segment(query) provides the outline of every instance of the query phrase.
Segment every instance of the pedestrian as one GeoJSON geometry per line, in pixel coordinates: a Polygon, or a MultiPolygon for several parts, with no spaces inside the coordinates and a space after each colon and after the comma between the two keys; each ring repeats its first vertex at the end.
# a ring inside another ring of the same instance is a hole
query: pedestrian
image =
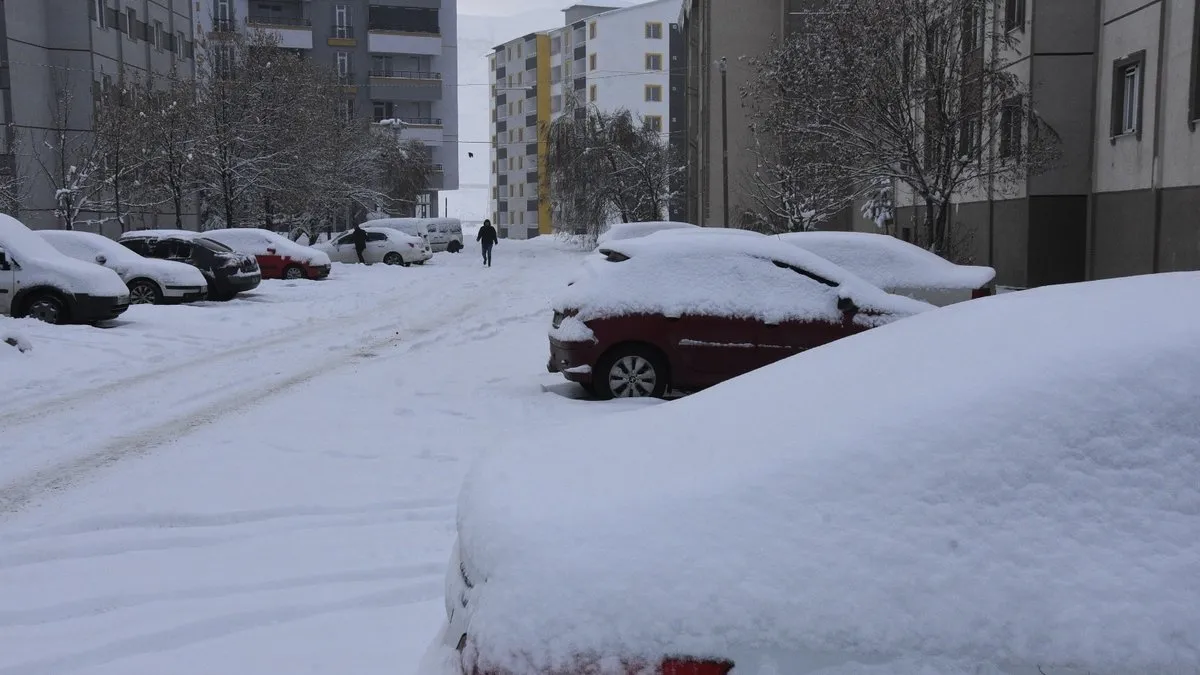
{"type": "Polygon", "coordinates": [[[496,230],[487,218],[485,220],[477,235],[477,241],[481,243],[484,266],[490,267],[492,258],[492,249],[494,245],[498,244],[498,236],[496,230]]]}
{"type": "Polygon", "coordinates": [[[359,224],[355,224],[351,236],[359,262],[365,264],[364,251],[366,247],[367,239],[367,233],[363,230],[359,224]]]}

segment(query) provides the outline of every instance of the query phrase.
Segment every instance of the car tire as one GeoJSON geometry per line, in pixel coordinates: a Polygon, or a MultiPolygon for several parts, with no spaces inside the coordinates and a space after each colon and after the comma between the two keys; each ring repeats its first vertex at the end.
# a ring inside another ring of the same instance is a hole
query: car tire
{"type": "Polygon", "coordinates": [[[612,349],[599,360],[593,372],[592,386],[596,397],[602,400],[617,398],[662,398],[668,389],[669,377],[665,359],[656,349],[643,345],[622,345],[612,349]]]}
{"type": "Polygon", "coordinates": [[[22,315],[51,324],[62,324],[67,322],[67,312],[65,302],[53,294],[47,293],[40,293],[31,298],[27,303],[22,315]]]}
{"type": "Polygon", "coordinates": [[[383,262],[388,265],[405,265],[402,255],[394,251],[386,254],[383,259],[383,262]]]}
{"type": "Polygon", "coordinates": [[[163,295],[158,285],[154,282],[148,279],[136,279],[128,284],[131,305],[136,304],[160,304],[163,299],[163,295]]]}
{"type": "Polygon", "coordinates": [[[307,278],[304,269],[298,265],[288,265],[283,271],[283,278],[286,280],[297,280],[307,278]]]}
{"type": "Polygon", "coordinates": [[[456,240],[451,240],[447,245],[446,250],[451,253],[457,253],[462,249],[462,245],[456,240]]]}

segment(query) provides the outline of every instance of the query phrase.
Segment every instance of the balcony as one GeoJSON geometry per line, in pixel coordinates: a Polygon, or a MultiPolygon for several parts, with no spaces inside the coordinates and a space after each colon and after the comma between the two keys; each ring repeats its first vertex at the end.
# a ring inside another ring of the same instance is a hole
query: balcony
{"type": "Polygon", "coordinates": [[[389,70],[372,70],[370,74],[371,98],[376,100],[395,101],[440,101],[443,97],[441,73],[389,70]]]}
{"type": "Polygon", "coordinates": [[[442,35],[433,33],[420,33],[389,30],[373,27],[368,30],[368,50],[373,53],[392,53],[439,56],[443,53],[442,44],[442,35]]]}
{"type": "Polygon", "coordinates": [[[335,47],[356,47],[358,43],[353,26],[336,25],[331,28],[330,35],[332,36],[327,39],[328,46],[335,47]]]}
{"type": "Polygon", "coordinates": [[[401,117],[400,120],[404,126],[410,127],[443,128],[443,120],[440,118],[409,118],[401,117]]]}
{"type": "Polygon", "coordinates": [[[311,20],[303,17],[288,17],[272,15],[251,15],[246,19],[247,27],[259,29],[278,37],[280,47],[288,49],[296,49],[311,50],[313,46],[313,36],[311,20]]]}

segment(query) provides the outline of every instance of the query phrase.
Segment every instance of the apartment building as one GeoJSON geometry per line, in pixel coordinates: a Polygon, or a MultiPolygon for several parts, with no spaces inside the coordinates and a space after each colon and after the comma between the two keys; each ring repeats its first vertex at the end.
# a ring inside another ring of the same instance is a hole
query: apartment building
{"type": "MultiPolygon", "coordinates": [[[[498,46],[488,58],[494,106],[492,113],[492,191],[490,212],[501,236],[522,239],[553,232],[545,157],[546,146],[538,131],[562,113],[572,95],[578,103],[604,110],[627,109],[661,132],[665,141],[677,138],[683,123],[678,98],[672,115],[672,74],[683,55],[676,18],[678,11],[677,0],[658,0],[621,9],[594,5],[575,5],[564,10],[564,26],[529,34],[498,46]]],[[[677,78],[673,85],[681,92],[682,84],[677,78]]]]}
{"type": "Polygon", "coordinates": [[[203,10],[198,17],[199,32],[205,36],[220,30],[260,29],[276,34],[283,48],[301,50],[336,69],[347,85],[347,92],[353,112],[377,120],[400,119],[400,138],[418,140],[430,147],[435,171],[429,190],[419,197],[415,215],[433,217],[439,215],[438,191],[458,189],[458,93],[457,0],[202,0],[203,10]]]}
{"type": "MultiPolygon", "coordinates": [[[[55,188],[41,168],[42,161],[52,165],[56,157],[44,138],[55,124],[52,103],[70,98],[68,125],[72,133],[87,133],[92,127],[96,95],[116,81],[120,73],[168,75],[173,71],[183,78],[195,75],[192,0],[0,0],[0,120],[9,131],[0,135],[0,173],[23,179],[25,196],[20,218],[33,228],[52,228],[60,226],[55,213],[55,188]]],[[[174,211],[157,210],[130,212],[127,227],[153,225],[158,217],[174,221],[174,211]]],[[[185,223],[197,222],[196,204],[186,205],[185,223]]],[[[119,234],[121,226],[115,222],[104,225],[105,234],[119,234]]],[[[80,213],[84,219],[99,220],[113,214],[80,213]]]]}

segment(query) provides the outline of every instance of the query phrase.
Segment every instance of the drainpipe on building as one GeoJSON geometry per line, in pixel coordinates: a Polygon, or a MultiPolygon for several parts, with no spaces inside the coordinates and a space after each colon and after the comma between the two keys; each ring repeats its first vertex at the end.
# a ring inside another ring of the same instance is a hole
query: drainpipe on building
{"type": "Polygon", "coordinates": [[[727,108],[727,57],[722,57],[719,61],[719,69],[721,76],[721,97],[722,119],[721,133],[722,137],[722,177],[723,185],[722,189],[723,199],[723,227],[730,228],[729,211],[729,174],[727,108]]]}
{"type": "Polygon", "coordinates": [[[1165,115],[1163,101],[1163,92],[1165,56],[1165,50],[1167,39],[1166,30],[1169,23],[1168,18],[1171,2],[1162,2],[1160,6],[1160,15],[1155,89],[1155,119],[1153,136],[1152,191],[1154,202],[1154,215],[1152,273],[1160,272],[1162,215],[1163,153],[1162,143],[1165,135],[1161,132],[1165,122],[1165,115]]]}

